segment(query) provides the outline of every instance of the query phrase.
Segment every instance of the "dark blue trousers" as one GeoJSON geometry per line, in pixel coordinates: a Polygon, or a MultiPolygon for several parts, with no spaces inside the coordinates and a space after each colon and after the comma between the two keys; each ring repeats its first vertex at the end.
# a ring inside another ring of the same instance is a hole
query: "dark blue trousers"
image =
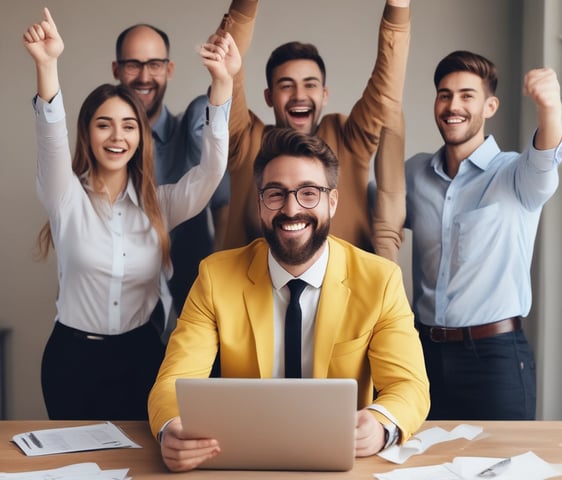
{"type": "Polygon", "coordinates": [[[467,339],[463,342],[435,343],[423,335],[421,337],[430,385],[431,407],[428,419],[435,420],[534,420],[536,415],[536,371],[533,351],[527,340],[523,331],[521,330],[477,340],[467,339]]]}

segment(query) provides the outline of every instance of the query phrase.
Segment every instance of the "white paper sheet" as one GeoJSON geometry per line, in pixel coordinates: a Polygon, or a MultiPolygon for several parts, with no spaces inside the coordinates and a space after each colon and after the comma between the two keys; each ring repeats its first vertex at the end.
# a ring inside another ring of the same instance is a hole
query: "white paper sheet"
{"type": "Polygon", "coordinates": [[[466,424],[460,424],[449,432],[439,427],[434,427],[419,433],[412,437],[402,446],[396,445],[390,447],[377,454],[379,456],[393,463],[402,464],[412,455],[421,454],[433,445],[447,441],[450,441],[459,438],[463,438],[472,440],[482,432],[483,428],[466,424]]]}
{"type": "MultiPolygon", "coordinates": [[[[524,454],[512,457],[510,463],[507,468],[493,478],[500,480],[542,480],[558,475],[557,470],[552,466],[530,451],[524,454]]],[[[480,480],[477,474],[503,458],[469,457],[456,457],[448,468],[464,480],[480,480]]]]}
{"type": "Polygon", "coordinates": [[[55,469],[14,473],[0,473],[0,480],[74,480],[78,479],[83,480],[131,480],[127,477],[128,469],[110,470],[101,470],[96,463],[82,463],[80,464],[74,464],[55,469]]]}
{"type": "Polygon", "coordinates": [[[39,430],[15,435],[12,440],[27,456],[37,456],[82,451],[118,448],[142,448],[130,439],[116,426],[110,422],[74,427],[39,430]]]}
{"type": "MultiPolygon", "coordinates": [[[[481,480],[477,474],[502,459],[501,458],[489,457],[456,457],[452,463],[431,466],[396,469],[386,473],[374,473],[373,477],[380,480],[481,480]]],[[[502,480],[544,480],[559,475],[558,469],[543,460],[531,451],[521,455],[511,457],[511,465],[493,479],[502,480]]]]}

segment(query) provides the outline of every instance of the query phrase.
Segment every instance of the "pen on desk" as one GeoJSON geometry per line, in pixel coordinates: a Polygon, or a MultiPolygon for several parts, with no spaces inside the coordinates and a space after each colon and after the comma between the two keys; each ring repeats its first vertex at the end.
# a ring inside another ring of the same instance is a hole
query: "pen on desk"
{"type": "Polygon", "coordinates": [[[33,432],[29,432],[28,436],[32,441],[38,448],[43,448],[43,444],[41,442],[36,436],[33,432]]]}
{"type": "Polygon", "coordinates": [[[511,458],[507,458],[494,464],[477,474],[477,477],[482,478],[492,478],[498,475],[507,468],[507,467],[511,462],[511,458]]]}

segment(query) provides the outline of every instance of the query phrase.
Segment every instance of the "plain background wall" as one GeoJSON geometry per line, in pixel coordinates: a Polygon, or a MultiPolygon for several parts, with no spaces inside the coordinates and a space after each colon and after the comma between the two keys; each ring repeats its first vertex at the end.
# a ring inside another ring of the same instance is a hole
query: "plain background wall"
{"type": "MultiPolygon", "coordinates": [[[[12,328],[8,343],[8,417],[13,419],[46,418],[40,387],[40,365],[43,348],[52,327],[57,284],[54,256],[46,263],[37,263],[32,258],[35,237],[47,217],[35,195],[35,143],[31,99],[35,92],[34,66],[21,41],[22,33],[29,24],[42,18],[43,0],[22,0],[13,3],[3,0],[0,22],[0,88],[3,110],[0,121],[0,262],[2,287],[0,291],[0,326],[12,328]]],[[[502,102],[499,112],[487,125],[504,149],[519,149],[520,70],[522,35],[522,0],[412,0],[412,37],[404,102],[407,131],[407,157],[419,151],[434,151],[442,143],[432,118],[434,93],[432,77],[436,62],[455,48],[474,50],[496,61],[500,74],[499,96],[502,102]]],[[[149,22],[168,32],[172,43],[171,57],[176,63],[176,74],[169,84],[166,101],[173,113],[182,110],[192,98],[206,90],[209,75],[200,64],[195,49],[214,30],[228,6],[228,0],[164,0],[157,3],[145,0],[52,0],[47,2],[65,42],[65,51],[58,65],[73,145],[76,117],[82,100],[98,83],[113,82],[111,71],[115,39],[121,30],[137,22],[149,22]]],[[[384,5],[384,0],[262,0],[253,42],[246,61],[248,103],[262,118],[272,120],[272,115],[263,100],[265,62],[272,49],[285,41],[298,40],[316,43],[326,62],[330,99],[326,111],[348,112],[362,91],[374,64],[378,27],[384,5]]],[[[409,272],[408,245],[402,253],[406,280],[409,272]]]]}

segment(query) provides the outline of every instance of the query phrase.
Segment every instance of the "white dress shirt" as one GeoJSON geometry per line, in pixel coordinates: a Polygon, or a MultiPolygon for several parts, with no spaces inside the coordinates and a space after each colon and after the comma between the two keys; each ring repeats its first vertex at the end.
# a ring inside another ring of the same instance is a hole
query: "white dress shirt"
{"type": "MultiPolygon", "coordinates": [[[[311,378],[313,370],[314,338],[314,331],[315,319],[323,280],[326,271],[329,253],[328,243],[326,242],[325,247],[319,259],[305,272],[298,278],[308,283],[299,298],[302,314],[301,363],[302,378],[311,378]]],[[[273,287],[274,311],[274,354],[273,377],[280,378],[285,378],[285,360],[284,347],[285,317],[290,298],[290,293],[287,282],[296,278],[289,273],[275,260],[270,251],[268,255],[268,265],[273,287]]]]}
{"type": "MultiPolygon", "coordinates": [[[[88,332],[102,334],[120,334],[141,326],[147,322],[158,300],[160,276],[162,266],[160,245],[156,234],[143,210],[131,181],[113,204],[104,197],[93,192],[84,181],[73,174],[62,97],[60,91],[49,104],[36,96],[34,103],[38,148],[37,190],[40,201],[47,210],[57,258],[59,289],[56,318],[65,325],[88,332]]],[[[158,187],[158,199],[164,222],[168,230],[198,213],[205,207],[224,174],[228,153],[228,121],[231,100],[219,107],[209,106],[209,121],[204,130],[201,163],[188,171],[177,183],[158,187]]]]}

